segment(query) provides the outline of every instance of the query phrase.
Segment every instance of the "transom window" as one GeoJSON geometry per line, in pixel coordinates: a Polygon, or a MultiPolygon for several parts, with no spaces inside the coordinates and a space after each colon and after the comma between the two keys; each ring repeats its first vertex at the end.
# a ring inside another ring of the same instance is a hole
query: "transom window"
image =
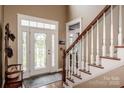
{"type": "Polygon", "coordinates": [[[42,22],[31,21],[29,20],[22,19],[21,21],[21,25],[24,26],[32,27],[46,29],[55,30],[56,29],[56,25],[42,22]]]}

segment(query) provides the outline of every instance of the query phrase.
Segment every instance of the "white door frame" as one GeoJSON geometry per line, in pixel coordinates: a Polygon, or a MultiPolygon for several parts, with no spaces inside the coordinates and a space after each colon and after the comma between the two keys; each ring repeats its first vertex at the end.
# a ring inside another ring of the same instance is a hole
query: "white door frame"
{"type": "MultiPolygon", "coordinates": [[[[34,17],[33,16],[29,16],[21,14],[17,14],[17,17],[18,21],[17,19],[18,26],[18,30],[17,28],[18,32],[18,37],[17,35],[18,39],[17,37],[18,44],[17,42],[18,50],[17,52],[18,56],[18,63],[21,63],[22,59],[21,58],[22,55],[19,54],[22,54],[20,49],[21,49],[22,40],[21,37],[22,39],[21,30],[21,24],[20,26],[21,22],[21,19],[32,20],[30,21],[42,22],[56,25],[56,29],[53,31],[52,29],[51,33],[55,33],[56,37],[54,38],[56,39],[55,46],[55,62],[56,66],[54,70],[54,71],[51,70],[50,68],[49,73],[52,72],[54,72],[58,71],[58,61],[59,63],[58,58],[58,22],[56,21],[46,19],[34,17]]],[[[28,78],[26,77],[30,76],[29,73],[28,75],[24,75],[24,78],[28,78]]],[[[26,26],[28,27],[24,27],[28,30],[30,30],[30,27],[26,26]]],[[[28,55],[27,55],[28,57],[30,56],[28,55]]],[[[28,35],[29,37],[29,34],[28,35]]]]}

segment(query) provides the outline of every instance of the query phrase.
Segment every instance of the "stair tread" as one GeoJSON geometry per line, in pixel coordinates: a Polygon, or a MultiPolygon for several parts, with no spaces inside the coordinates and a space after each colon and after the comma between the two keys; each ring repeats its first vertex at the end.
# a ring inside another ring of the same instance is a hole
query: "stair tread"
{"type": "Polygon", "coordinates": [[[82,79],[80,75],[74,74],[72,74],[73,76],[79,79],[82,79]]]}
{"type": "Polygon", "coordinates": [[[73,83],[74,83],[74,80],[70,78],[67,78],[67,80],[68,80],[73,83]]]}
{"type": "Polygon", "coordinates": [[[86,74],[90,75],[92,74],[88,71],[86,71],[82,69],[78,70],[86,74]]]}
{"type": "Polygon", "coordinates": [[[98,65],[90,64],[90,66],[102,69],[103,69],[105,68],[100,65],[98,65]]]}
{"type": "Polygon", "coordinates": [[[120,58],[114,57],[104,56],[100,56],[100,58],[103,58],[115,60],[120,60],[120,58]]]}

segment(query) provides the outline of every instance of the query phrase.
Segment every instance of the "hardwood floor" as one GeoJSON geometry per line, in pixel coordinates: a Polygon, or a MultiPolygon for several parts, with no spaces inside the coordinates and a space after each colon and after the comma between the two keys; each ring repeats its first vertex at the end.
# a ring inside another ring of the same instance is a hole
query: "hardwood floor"
{"type": "Polygon", "coordinates": [[[24,80],[25,89],[26,88],[44,88],[42,87],[46,88],[44,87],[49,88],[62,88],[62,77],[61,72],[57,72],[59,73],[54,73],[42,75],[40,75],[32,77],[29,78],[24,80]]]}

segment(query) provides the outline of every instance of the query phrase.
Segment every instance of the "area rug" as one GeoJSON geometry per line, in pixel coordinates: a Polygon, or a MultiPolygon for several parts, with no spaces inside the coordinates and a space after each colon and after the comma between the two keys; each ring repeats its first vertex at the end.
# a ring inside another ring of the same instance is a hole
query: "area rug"
{"type": "Polygon", "coordinates": [[[24,80],[24,84],[25,88],[37,88],[42,86],[47,85],[54,82],[61,80],[62,80],[62,75],[59,73],[53,73],[55,74],[42,75],[34,77],[27,79],[24,80]]]}

